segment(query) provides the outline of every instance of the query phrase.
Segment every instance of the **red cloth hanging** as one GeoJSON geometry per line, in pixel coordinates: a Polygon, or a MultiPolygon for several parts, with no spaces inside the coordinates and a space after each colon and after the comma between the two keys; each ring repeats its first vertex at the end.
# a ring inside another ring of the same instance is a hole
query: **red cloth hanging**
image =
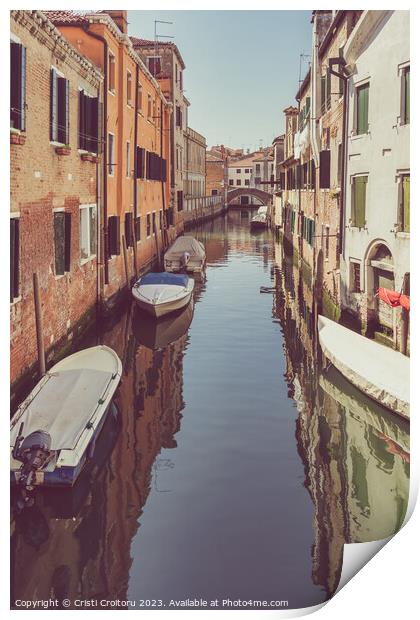
{"type": "Polygon", "coordinates": [[[392,290],[384,288],[379,288],[377,292],[378,297],[388,305],[394,308],[400,306],[400,305],[408,311],[410,311],[410,298],[406,295],[402,295],[402,294],[392,290]]]}

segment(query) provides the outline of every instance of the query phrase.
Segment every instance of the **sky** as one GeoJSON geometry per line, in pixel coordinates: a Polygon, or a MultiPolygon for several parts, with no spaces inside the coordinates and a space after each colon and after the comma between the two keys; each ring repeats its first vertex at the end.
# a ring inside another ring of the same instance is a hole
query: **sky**
{"type": "Polygon", "coordinates": [[[270,144],[274,137],[284,132],[284,108],[290,105],[296,105],[295,96],[299,86],[299,74],[303,78],[308,68],[308,58],[301,58],[301,54],[310,54],[311,44],[311,11],[195,11],[180,10],[176,11],[128,11],[129,35],[154,39],[154,20],[172,21],[173,25],[157,24],[158,34],[173,36],[185,63],[184,81],[185,95],[191,104],[188,113],[188,125],[205,136],[208,145],[224,144],[233,147],[254,150],[270,144]]]}

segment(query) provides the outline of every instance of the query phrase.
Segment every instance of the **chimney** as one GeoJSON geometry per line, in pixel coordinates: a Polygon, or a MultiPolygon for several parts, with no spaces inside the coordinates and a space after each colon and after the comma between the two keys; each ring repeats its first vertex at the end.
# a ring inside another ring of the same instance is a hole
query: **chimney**
{"type": "Polygon", "coordinates": [[[122,33],[127,34],[128,30],[127,10],[105,10],[104,12],[108,14],[111,17],[122,33]]]}

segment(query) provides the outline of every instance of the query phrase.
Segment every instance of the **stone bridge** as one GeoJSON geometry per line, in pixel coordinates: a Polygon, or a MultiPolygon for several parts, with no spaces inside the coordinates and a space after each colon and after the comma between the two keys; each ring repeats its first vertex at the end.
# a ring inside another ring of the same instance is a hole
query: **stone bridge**
{"type": "Polygon", "coordinates": [[[230,190],[227,194],[227,205],[251,206],[251,198],[255,198],[263,205],[268,205],[272,203],[272,194],[259,189],[253,188],[237,188],[230,190]]]}

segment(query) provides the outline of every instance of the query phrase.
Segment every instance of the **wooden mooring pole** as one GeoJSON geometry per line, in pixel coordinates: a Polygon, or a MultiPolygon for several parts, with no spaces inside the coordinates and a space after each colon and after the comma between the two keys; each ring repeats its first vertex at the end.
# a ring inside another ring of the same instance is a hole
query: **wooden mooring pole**
{"type": "Polygon", "coordinates": [[[44,343],[43,336],[43,328],[42,311],[40,297],[38,276],[37,273],[33,273],[33,284],[34,298],[35,316],[36,324],[37,344],[38,354],[39,372],[41,377],[45,375],[46,370],[45,355],[44,343]]]}
{"type": "Polygon", "coordinates": [[[130,281],[128,265],[127,248],[126,244],[125,235],[122,235],[123,254],[126,278],[127,287],[130,288],[130,281]]]}
{"type": "Polygon", "coordinates": [[[137,251],[137,241],[135,227],[134,219],[132,219],[132,228],[131,232],[133,243],[133,253],[134,265],[135,277],[137,281],[138,272],[137,251]]]}

